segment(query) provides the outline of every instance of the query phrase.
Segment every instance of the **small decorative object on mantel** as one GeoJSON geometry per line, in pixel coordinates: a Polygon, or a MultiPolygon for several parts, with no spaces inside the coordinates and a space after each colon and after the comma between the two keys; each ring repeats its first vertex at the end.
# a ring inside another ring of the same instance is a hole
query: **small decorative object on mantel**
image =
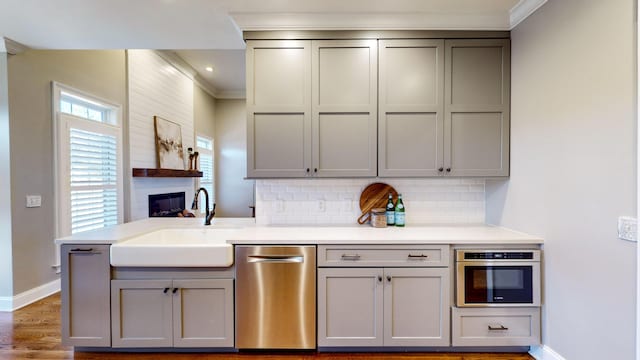
{"type": "Polygon", "coordinates": [[[157,167],[161,169],[172,169],[185,170],[185,165],[184,156],[181,132],[181,128],[179,124],[170,121],[154,115],[155,132],[157,163],[157,167]]]}
{"type": "Polygon", "coordinates": [[[189,159],[189,169],[187,170],[197,170],[198,166],[197,160],[199,155],[199,153],[197,152],[193,152],[193,148],[189,147],[188,149],[189,159]]]}
{"type": "Polygon", "coordinates": [[[193,157],[194,159],[193,149],[194,148],[190,147],[186,150],[188,150],[189,160],[189,166],[188,170],[193,170],[193,157]]]}

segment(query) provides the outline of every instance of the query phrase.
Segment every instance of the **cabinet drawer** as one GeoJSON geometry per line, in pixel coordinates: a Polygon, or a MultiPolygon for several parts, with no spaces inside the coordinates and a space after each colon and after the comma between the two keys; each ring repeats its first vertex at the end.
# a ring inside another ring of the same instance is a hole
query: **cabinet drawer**
{"type": "Polygon", "coordinates": [[[540,308],[457,308],[453,307],[452,316],[452,346],[525,346],[536,345],[540,343],[540,308]]]}
{"type": "Polygon", "coordinates": [[[370,267],[374,266],[409,267],[444,267],[448,266],[449,260],[449,247],[446,245],[422,245],[418,246],[406,245],[391,245],[369,246],[347,245],[324,245],[319,246],[318,257],[318,266],[323,267],[370,267]]]}

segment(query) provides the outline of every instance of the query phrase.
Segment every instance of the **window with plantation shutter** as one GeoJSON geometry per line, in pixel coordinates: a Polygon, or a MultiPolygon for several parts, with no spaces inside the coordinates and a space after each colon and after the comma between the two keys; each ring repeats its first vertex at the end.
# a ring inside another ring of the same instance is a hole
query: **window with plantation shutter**
{"type": "Polygon", "coordinates": [[[58,84],[54,84],[54,103],[56,107],[56,201],[58,236],[66,236],[117,224],[122,222],[122,184],[120,108],[84,94],[75,92],[58,84]]]}
{"type": "MultiPolygon", "coordinates": [[[[209,194],[211,203],[215,202],[214,185],[214,175],[213,140],[205,136],[197,135],[196,140],[196,149],[199,153],[199,169],[203,172],[203,176],[199,180],[199,186],[205,188],[209,194]]],[[[203,214],[205,211],[204,197],[202,195],[199,199],[200,203],[199,208],[203,214]]]]}
{"type": "Polygon", "coordinates": [[[117,224],[118,217],[117,181],[118,177],[117,146],[117,136],[70,128],[70,162],[71,234],[117,224]]]}

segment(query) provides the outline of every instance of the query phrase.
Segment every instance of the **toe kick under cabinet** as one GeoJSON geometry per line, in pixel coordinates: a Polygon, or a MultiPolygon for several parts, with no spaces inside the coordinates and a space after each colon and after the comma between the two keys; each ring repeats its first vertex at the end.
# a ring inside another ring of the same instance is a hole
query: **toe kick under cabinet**
{"type": "Polygon", "coordinates": [[[324,245],[318,247],[318,344],[319,348],[344,347],[412,347],[450,346],[449,330],[450,284],[449,247],[445,245],[414,246],[410,245],[391,246],[387,245],[374,246],[324,245]]]}

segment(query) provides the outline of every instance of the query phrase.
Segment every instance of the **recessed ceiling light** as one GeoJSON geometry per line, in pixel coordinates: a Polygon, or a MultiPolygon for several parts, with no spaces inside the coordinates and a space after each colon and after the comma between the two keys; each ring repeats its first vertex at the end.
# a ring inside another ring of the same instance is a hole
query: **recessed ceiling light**
{"type": "Polygon", "coordinates": [[[209,66],[204,69],[209,72],[213,72],[213,67],[209,66]]]}

